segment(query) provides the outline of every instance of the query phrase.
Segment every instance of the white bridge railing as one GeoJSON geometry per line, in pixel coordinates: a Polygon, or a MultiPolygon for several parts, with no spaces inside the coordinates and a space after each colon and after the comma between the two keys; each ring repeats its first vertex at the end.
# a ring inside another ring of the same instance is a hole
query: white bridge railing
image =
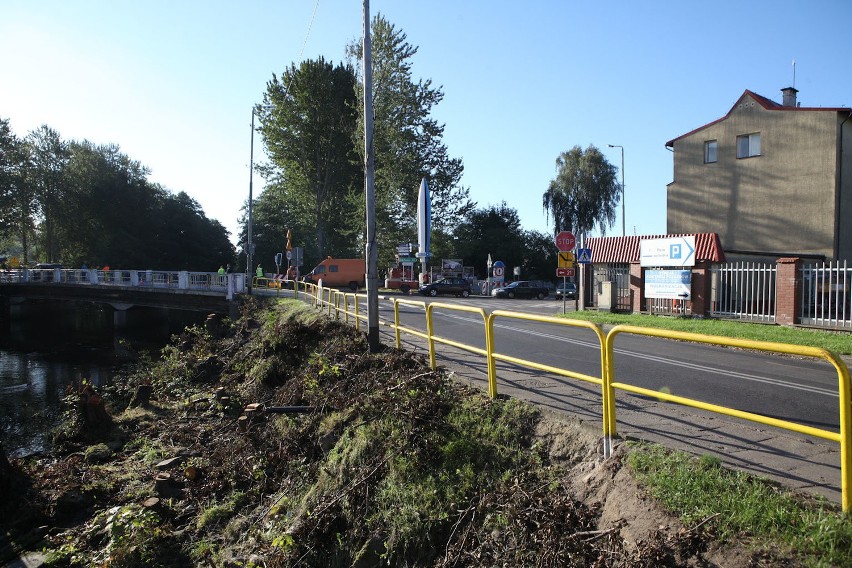
{"type": "Polygon", "coordinates": [[[0,271],[0,283],[35,283],[92,286],[109,286],[154,289],[167,289],[206,292],[223,292],[229,300],[236,293],[246,293],[246,275],[242,273],[224,274],[201,272],[141,270],[57,269],[24,269],[0,271]]]}

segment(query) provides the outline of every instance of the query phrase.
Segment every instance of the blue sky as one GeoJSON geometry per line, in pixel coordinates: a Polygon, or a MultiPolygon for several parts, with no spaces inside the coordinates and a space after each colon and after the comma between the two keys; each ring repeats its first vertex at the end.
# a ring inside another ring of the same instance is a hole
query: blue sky
{"type": "MultiPolygon", "coordinates": [[[[519,212],[524,228],[552,232],[541,206],[541,196],[555,175],[556,156],[574,146],[597,145],[614,165],[621,167],[621,151],[607,144],[624,145],[627,234],[658,234],[666,231],[666,185],[672,179],[672,157],[665,142],[726,114],[745,88],[780,102],[780,89],[792,84],[794,59],[801,106],[852,107],[848,21],[852,21],[852,2],[847,0],[718,2],[567,0],[512,2],[469,0],[371,0],[371,14],[383,13],[419,50],[413,61],[414,78],[432,79],[446,94],[433,115],[446,126],[444,140],[451,156],[462,158],[466,169],[462,181],[480,207],[505,202],[519,212]]],[[[236,237],[240,209],[248,194],[251,107],[262,99],[267,80],[293,62],[322,56],[335,62],[344,60],[346,44],[361,37],[363,3],[359,0],[198,1],[192,0],[3,0],[0,10],[0,118],[8,119],[18,137],[45,123],[67,139],[119,144],[123,152],[151,168],[150,180],[195,197],[209,217],[217,219],[236,237]]],[[[255,160],[263,160],[259,135],[255,140],[255,160]]],[[[608,234],[621,235],[620,206],[618,219],[608,234]]],[[[255,176],[255,194],[263,190],[262,178],[255,176]]]]}

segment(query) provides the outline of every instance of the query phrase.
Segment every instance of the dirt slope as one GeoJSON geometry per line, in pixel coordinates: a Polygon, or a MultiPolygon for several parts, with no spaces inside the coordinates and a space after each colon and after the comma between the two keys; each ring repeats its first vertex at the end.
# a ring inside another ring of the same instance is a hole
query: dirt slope
{"type": "Polygon", "coordinates": [[[276,307],[247,305],[243,318],[186,333],[157,361],[146,362],[103,395],[110,419],[91,422],[78,385],[69,391],[67,419],[54,454],[12,462],[15,472],[3,490],[0,513],[7,538],[0,560],[7,562],[20,552],[45,548],[53,566],[721,566],[729,567],[775,565],[740,544],[719,547],[701,527],[684,527],[644,494],[623,464],[624,447],[605,463],[600,458],[595,434],[575,423],[512,400],[488,400],[483,394],[454,382],[444,371],[431,371],[421,357],[391,349],[370,355],[363,337],[345,325],[317,316],[301,305],[286,303],[276,307]],[[139,385],[152,386],[150,403],[127,407],[139,385]],[[246,416],[244,409],[253,402],[260,406],[246,416]]]}

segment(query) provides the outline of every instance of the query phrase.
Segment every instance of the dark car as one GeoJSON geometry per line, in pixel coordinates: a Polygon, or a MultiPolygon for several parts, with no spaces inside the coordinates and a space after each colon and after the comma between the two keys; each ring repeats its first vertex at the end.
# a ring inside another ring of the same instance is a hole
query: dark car
{"type": "Polygon", "coordinates": [[[577,299],[577,287],[576,283],[570,282],[563,284],[559,285],[556,290],[555,295],[557,299],[563,298],[570,299],[577,299]]]}
{"type": "Polygon", "coordinates": [[[59,263],[39,263],[35,265],[34,264],[33,269],[39,270],[54,269],[62,269],[63,265],[59,263]]]}
{"type": "Polygon", "coordinates": [[[436,296],[442,294],[450,294],[463,297],[468,297],[471,292],[471,285],[467,280],[460,278],[446,278],[424,285],[419,288],[419,294],[431,296],[436,296]]]}
{"type": "Polygon", "coordinates": [[[542,299],[546,298],[549,294],[548,288],[540,282],[530,281],[517,281],[511,283],[505,287],[499,288],[492,291],[492,296],[500,298],[535,298],[542,299]]]}

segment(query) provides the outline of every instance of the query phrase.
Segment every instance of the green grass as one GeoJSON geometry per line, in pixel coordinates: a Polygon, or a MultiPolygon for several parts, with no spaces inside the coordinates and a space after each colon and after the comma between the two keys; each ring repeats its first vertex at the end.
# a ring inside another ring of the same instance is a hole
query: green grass
{"type": "Polygon", "coordinates": [[[835,353],[847,355],[852,354],[852,333],[798,328],[715,319],[685,318],[636,314],[620,314],[587,310],[569,313],[563,317],[590,321],[602,326],[623,324],[728,337],[775,342],[823,348],[835,353]]]}
{"type": "Polygon", "coordinates": [[[852,515],[841,512],[838,507],[823,500],[806,501],[768,482],[744,473],[722,468],[718,459],[708,456],[697,458],[682,452],[668,450],[659,445],[632,443],[627,462],[634,474],[669,511],[679,516],[688,528],[701,523],[724,541],[745,535],[750,536],[756,544],[785,543],[810,566],[852,566],[852,515]]]}

